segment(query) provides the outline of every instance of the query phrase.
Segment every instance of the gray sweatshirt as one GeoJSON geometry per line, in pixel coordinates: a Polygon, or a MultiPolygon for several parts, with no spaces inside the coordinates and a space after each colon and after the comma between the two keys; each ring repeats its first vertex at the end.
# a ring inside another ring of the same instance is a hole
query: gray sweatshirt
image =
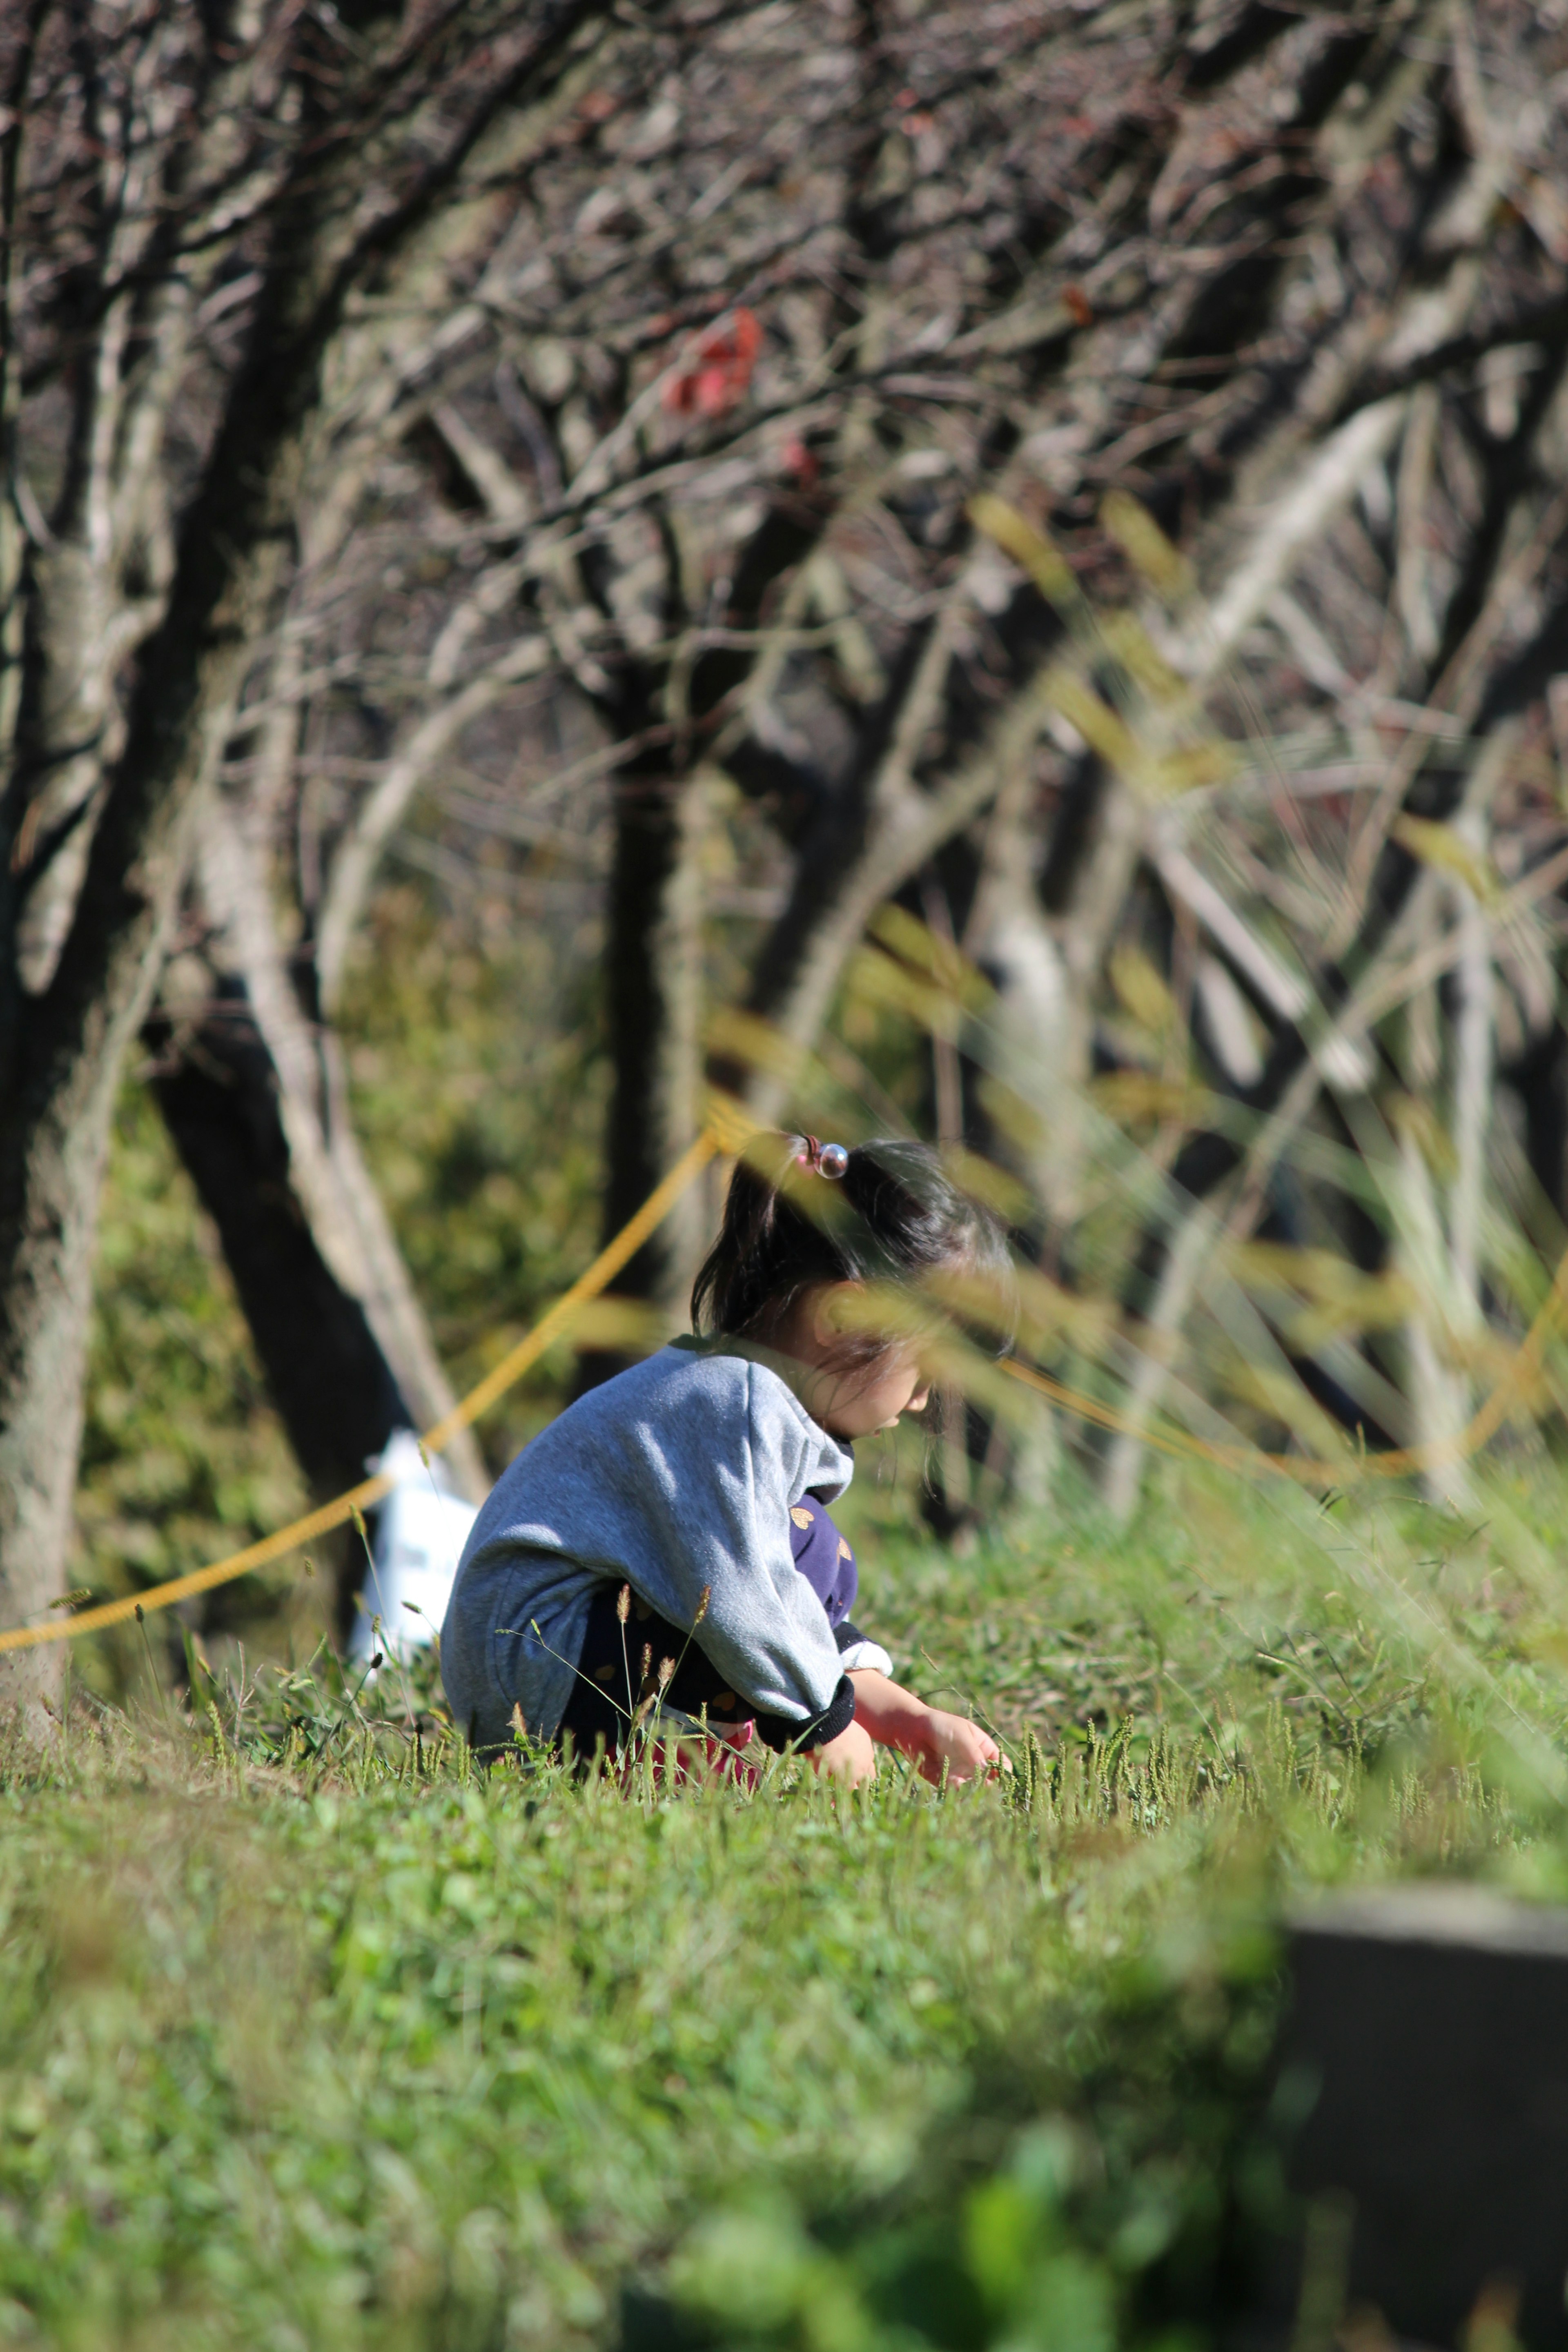
{"type": "Polygon", "coordinates": [[[851,1481],[854,1457],[813,1419],[783,1376],[757,1351],[679,1340],[579,1399],[523,1449],[494,1486],[466,1545],[442,1633],[442,1675],[456,1718],[479,1746],[509,1740],[514,1704],[533,1737],[552,1738],[570,1697],[594,1591],[606,1579],[624,1583],[674,1625],[690,1627],[708,1587],[700,1645],[738,1694],[759,1709],[805,1723],[828,1707],[846,1665],[818,1596],[794,1565],[787,1514],[810,1491],[831,1502],[851,1481]]]}

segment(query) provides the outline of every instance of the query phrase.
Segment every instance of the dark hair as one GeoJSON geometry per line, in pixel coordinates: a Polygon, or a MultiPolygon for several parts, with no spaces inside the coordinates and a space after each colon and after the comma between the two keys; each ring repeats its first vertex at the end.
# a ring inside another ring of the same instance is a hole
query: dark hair
{"type": "MultiPolygon", "coordinates": [[[[958,1188],[934,1150],[916,1142],[879,1139],[841,1153],[800,1137],[760,1133],[747,1144],[731,1177],[720,1235],[696,1276],[690,1303],[695,1329],[715,1335],[765,1337],[806,1288],[817,1283],[858,1282],[918,1288],[923,1277],[945,1269],[974,1274],[1004,1297],[1011,1287],[1011,1266],[1002,1229],[991,1213],[958,1188]],[[823,1160],[835,1167],[842,1155],[842,1174],[822,1173],[823,1160]]],[[[874,1343],[864,1355],[882,1353],[874,1343]]]]}

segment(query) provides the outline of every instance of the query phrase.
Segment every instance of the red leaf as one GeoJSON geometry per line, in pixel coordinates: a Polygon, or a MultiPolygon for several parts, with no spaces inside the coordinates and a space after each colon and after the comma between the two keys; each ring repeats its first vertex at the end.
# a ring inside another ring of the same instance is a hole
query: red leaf
{"type": "Polygon", "coordinates": [[[667,412],[678,415],[697,415],[710,419],[722,415],[744,394],[763,341],[762,326],[752,310],[742,307],[722,325],[710,330],[700,338],[681,371],[666,387],[662,401],[667,412]]]}

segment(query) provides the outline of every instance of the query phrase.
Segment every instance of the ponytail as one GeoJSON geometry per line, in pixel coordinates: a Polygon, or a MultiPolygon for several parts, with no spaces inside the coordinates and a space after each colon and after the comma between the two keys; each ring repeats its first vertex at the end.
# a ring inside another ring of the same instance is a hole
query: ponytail
{"type": "Polygon", "coordinates": [[[808,1137],[761,1134],[749,1142],[731,1176],[721,1234],[696,1276],[691,1301],[693,1327],[700,1334],[765,1339],[806,1288],[816,1284],[851,1282],[918,1286],[924,1276],[955,1267],[1009,1285],[1010,1265],[1002,1228],[989,1212],[959,1189],[930,1147],[898,1139],[880,1139],[848,1149],[808,1137]]]}

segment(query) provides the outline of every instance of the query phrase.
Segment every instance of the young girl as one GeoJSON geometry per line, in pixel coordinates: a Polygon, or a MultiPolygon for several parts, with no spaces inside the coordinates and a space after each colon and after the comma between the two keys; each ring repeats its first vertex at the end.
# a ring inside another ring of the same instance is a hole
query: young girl
{"type": "Polygon", "coordinates": [[[469,1536],[442,1633],[442,1675],[456,1717],[481,1755],[510,1744],[518,1711],[531,1734],[587,1755],[624,1746],[633,1720],[690,1724],[797,1750],[853,1784],[876,1770],[874,1742],[899,1748],[931,1779],[964,1780],[998,1766],[997,1746],[970,1720],[931,1707],[890,1679],[890,1660],[850,1622],[856,1564],[825,1508],[851,1481],[854,1441],[924,1408],[929,1390],[917,1339],[921,1285],[948,1273],[1006,1281],[1006,1252],[994,1223],[950,1182],[934,1153],[916,1144],[884,1140],[850,1150],[805,1138],[762,1137],[750,1145],[731,1182],[721,1235],[697,1277],[691,1304],[696,1332],[582,1397],[524,1449],[497,1483],[469,1536]],[[910,1297],[910,1307],[868,1329],[891,1286],[910,1297]]]}

